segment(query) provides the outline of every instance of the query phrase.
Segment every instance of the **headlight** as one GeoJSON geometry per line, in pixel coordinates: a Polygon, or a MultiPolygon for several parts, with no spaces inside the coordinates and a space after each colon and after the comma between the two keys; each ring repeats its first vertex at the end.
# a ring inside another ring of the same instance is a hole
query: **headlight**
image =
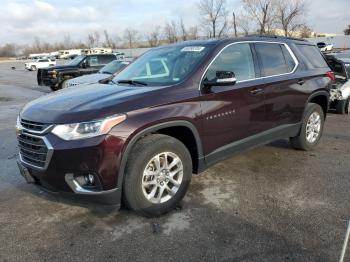
{"type": "Polygon", "coordinates": [[[56,125],[51,132],[61,138],[65,140],[75,140],[94,137],[106,134],[116,125],[120,124],[122,122],[126,119],[126,115],[116,115],[118,116],[109,117],[105,119],[88,122],[79,123],[62,125],[56,125]]]}

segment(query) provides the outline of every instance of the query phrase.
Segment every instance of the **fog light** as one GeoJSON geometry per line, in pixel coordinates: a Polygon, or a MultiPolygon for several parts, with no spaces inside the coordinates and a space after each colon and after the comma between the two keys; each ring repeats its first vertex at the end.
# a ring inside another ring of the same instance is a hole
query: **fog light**
{"type": "Polygon", "coordinates": [[[84,174],[86,175],[81,175],[75,176],[75,180],[79,183],[80,186],[90,186],[94,185],[95,181],[95,178],[93,174],[84,174]]]}

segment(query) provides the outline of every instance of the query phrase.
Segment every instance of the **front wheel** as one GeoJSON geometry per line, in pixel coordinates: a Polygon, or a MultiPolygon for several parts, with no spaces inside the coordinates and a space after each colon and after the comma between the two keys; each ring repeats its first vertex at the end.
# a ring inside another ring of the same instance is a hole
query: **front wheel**
{"type": "Polygon", "coordinates": [[[307,106],[299,135],[295,137],[290,138],[291,145],[295,148],[306,151],[314,149],[318,143],[322,135],[324,123],[325,118],[323,110],[318,104],[310,103],[307,106]]]}
{"type": "Polygon", "coordinates": [[[127,206],[137,212],[148,217],[158,216],[168,212],[175,208],[185,195],[191,180],[192,172],[192,163],[191,156],[185,145],[178,140],[169,136],[158,134],[154,134],[145,137],[138,141],[132,150],[127,163],[123,191],[123,199],[127,206]]]}
{"type": "Polygon", "coordinates": [[[30,68],[31,71],[36,71],[36,69],[37,69],[35,65],[32,65],[30,68]]]}

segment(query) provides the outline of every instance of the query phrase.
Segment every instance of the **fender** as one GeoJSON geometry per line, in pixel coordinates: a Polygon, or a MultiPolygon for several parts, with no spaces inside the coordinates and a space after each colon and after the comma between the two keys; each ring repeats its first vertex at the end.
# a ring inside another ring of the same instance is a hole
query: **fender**
{"type": "Polygon", "coordinates": [[[195,138],[197,147],[198,155],[198,168],[199,172],[205,169],[205,165],[203,151],[202,142],[196,127],[188,121],[180,120],[171,121],[160,123],[147,128],[135,134],[127,144],[126,148],[123,153],[122,158],[119,169],[118,178],[118,183],[117,188],[121,190],[118,190],[120,195],[122,193],[123,181],[124,181],[125,169],[126,163],[131,150],[137,141],[142,137],[146,135],[154,132],[160,129],[171,127],[175,127],[180,126],[189,128],[192,132],[195,138]]]}
{"type": "MultiPolygon", "coordinates": [[[[317,91],[311,94],[305,104],[304,111],[305,112],[307,105],[312,99],[318,96],[322,96],[326,97],[327,101],[327,105],[326,112],[329,110],[330,102],[330,98],[329,100],[330,95],[329,91],[323,90],[319,90],[321,91],[317,91]]],[[[325,115],[326,117],[326,114],[325,115]]]]}

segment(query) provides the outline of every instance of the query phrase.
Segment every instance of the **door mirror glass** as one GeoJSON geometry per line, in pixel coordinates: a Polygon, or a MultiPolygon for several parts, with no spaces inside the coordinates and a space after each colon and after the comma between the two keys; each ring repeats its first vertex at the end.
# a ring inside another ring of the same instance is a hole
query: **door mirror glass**
{"type": "Polygon", "coordinates": [[[237,80],[235,76],[234,72],[230,71],[216,71],[216,76],[214,79],[210,80],[204,80],[203,84],[205,85],[203,86],[226,86],[233,85],[235,84],[237,80]]]}

